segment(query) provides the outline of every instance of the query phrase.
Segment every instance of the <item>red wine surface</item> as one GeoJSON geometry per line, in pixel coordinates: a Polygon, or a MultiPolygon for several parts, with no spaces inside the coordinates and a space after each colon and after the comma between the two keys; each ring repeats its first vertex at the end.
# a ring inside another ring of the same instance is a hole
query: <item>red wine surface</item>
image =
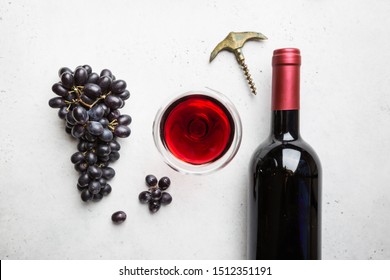
{"type": "Polygon", "coordinates": [[[196,94],[181,98],[172,104],[166,111],[163,116],[161,124],[161,131],[164,144],[175,157],[190,164],[199,165],[213,162],[224,155],[231,145],[234,134],[234,125],[232,117],[226,108],[218,101],[212,97],[196,94]]]}

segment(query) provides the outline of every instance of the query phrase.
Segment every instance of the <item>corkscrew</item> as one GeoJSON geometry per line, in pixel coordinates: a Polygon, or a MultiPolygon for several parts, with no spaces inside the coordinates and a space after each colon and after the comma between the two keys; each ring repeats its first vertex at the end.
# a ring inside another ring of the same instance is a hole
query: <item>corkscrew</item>
{"type": "Polygon", "coordinates": [[[245,76],[252,93],[256,95],[256,88],[250,73],[244,57],[242,50],[243,45],[250,40],[264,40],[269,39],[261,33],[255,32],[230,32],[227,37],[223,40],[215,47],[210,56],[210,62],[216,57],[219,52],[223,50],[227,50],[234,53],[235,56],[244,73],[245,76]]]}

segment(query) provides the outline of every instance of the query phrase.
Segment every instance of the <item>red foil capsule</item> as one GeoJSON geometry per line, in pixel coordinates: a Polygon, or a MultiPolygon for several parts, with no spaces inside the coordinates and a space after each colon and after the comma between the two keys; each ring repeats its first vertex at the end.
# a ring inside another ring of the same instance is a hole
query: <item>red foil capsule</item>
{"type": "Polygon", "coordinates": [[[301,61],[300,50],[295,48],[284,48],[275,50],[273,54],[272,64],[273,68],[272,89],[272,110],[299,110],[300,105],[299,101],[300,81],[300,69],[301,61]]]}

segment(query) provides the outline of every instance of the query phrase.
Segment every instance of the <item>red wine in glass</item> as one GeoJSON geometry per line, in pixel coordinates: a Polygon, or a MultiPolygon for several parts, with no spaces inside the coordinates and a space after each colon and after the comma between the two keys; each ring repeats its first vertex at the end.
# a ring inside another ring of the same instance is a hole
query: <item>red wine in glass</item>
{"type": "Polygon", "coordinates": [[[163,116],[161,125],[163,141],[172,154],[179,159],[188,163],[196,165],[204,164],[212,162],[218,159],[230,148],[234,134],[234,126],[232,117],[225,107],[217,100],[208,96],[193,94],[195,95],[186,96],[181,98],[175,102],[168,108],[163,116]]]}
{"type": "Polygon", "coordinates": [[[160,151],[168,160],[168,164],[176,170],[191,169],[190,173],[198,173],[199,170],[205,171],[203,167],[207,166],[207,171],[221,167],[229,161],[235,154],[238,148],[241,137],[241,124],[237,113],[232,104],[219,94],[199,92],[191,92],[178,97],[168,105],[157,115],[154,132],[158,137],[154,139],[160,151]],[[179,164],[182,168],[174,165],[179,164]]]}

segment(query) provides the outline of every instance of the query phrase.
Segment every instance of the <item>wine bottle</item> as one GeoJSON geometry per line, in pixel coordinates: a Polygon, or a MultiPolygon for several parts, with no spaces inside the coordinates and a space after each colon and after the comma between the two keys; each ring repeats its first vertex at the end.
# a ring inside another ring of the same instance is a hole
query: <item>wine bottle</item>
{"type": "Polygon", "coordinates": [[[272,114],[271,133],[267,140],[258,147],[251,160],[249,200],[248,251],[248,259],[321,259],[321,168],[319,160],[313,149],[301,138],[299,130],[299,97],[301,57],[299,49],[285,48],[274,51],[272,62],[273,69],[272,88],[272,114]]]}

